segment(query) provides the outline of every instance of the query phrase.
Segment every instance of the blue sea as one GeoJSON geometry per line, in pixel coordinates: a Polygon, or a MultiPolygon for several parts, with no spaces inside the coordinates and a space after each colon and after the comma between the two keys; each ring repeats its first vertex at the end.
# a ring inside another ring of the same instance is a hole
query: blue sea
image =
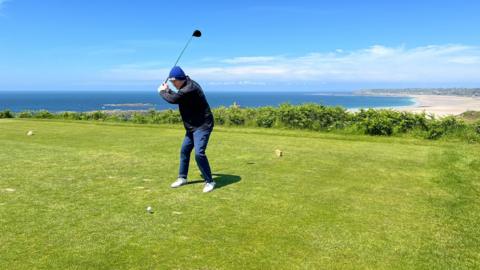
{"type": "MultiPolygon", "coordinates": [[[[106,91],[78,91],[74,92],[68,91],[0,91],[0,110],[8,109],[15,112],[30,110],[47,110],[52,112],[69,111],[123,110],[140,110],[177,108],[176,106],[167,103],[154,91],[124,91],[120,92],[106,91]]],[[[341,106],[349,109],[356,108],[372,108],[406,106],[414,104],[414,100],[408,97],[376,96],[364,96],[346,92],[248,92],[205,92],[209,103],[212,107],[229,106],[235,103],[243,107],[277,106],[287,102],[292,104],[313,103],[331,106],[341,106]]]]}

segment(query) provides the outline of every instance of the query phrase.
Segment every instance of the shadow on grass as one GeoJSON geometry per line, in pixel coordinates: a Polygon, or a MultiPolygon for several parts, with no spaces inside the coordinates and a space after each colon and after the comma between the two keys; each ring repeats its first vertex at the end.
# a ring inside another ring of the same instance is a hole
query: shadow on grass
{"type": "MultiPolygon", "coordinates": [[[[241,181],[241,177],[236,175],[224,174],[218,174],[212,173],[213,179],[216,183],[215,188],[218,189],[241,181]]],[[[187,185],[194,184],[204,183],[204,181],[202,180],[194,180],[196,181],[191,181],[187,182],[187,185]]]]}

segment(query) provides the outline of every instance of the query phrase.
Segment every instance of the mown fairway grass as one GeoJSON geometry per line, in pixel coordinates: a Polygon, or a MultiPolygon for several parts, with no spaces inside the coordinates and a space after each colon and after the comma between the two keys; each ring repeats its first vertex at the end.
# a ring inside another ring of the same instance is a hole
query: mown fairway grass
{"type": "MultiPolygon", "coordinates": [[[[203,194],[201,182],[174,189],[169,188],[177,173],[179,148],[184,131],[182,127],[25,120],[0,120],[0,269],[366,269],[472,269],[480,267],[480,146],[461,143],[434,142],[403,138],[381,138],[362,136],[348,136],[295,131],[252,129],[219,128],[214,131],[207,153],[220,188],[209,194],[203,194]],[[284,150],[285,156],[278,159],[273,152],[278,148],[284,150]],[[151,205],[156,212],[149,214],[144,210],[151,205]],[[37,135],[26,137],[27,130],[34,130],[37,135]]],[[[198,170],[192,159],[190,180],[200,180],[198,170]]]]}

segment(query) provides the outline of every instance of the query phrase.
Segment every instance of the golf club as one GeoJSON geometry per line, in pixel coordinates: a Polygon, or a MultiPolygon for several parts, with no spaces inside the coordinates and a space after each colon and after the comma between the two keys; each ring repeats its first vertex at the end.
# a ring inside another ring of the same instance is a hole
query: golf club
{"type": "MultiPolygon", "coordinates": [[[[185,46],[178,57],[174,65],[172,66],[175,67],[177,65],[184,52],[190,43],[194,36],[195,37],[201,37],[202,34],[200,30],[195,30],[192,35],[189,39],[185,46]]],[[[167,77],[164,83],[167,83],[168,79],[168,77],[167,77]]]]}

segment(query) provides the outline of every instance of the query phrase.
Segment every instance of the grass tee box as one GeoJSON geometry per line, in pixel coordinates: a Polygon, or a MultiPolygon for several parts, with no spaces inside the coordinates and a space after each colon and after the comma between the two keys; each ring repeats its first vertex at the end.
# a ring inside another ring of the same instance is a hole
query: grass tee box
{"type": "MultiPolygon", "coordinates": [[[[104,123],[27,120],[0,120],[0,269],[366,269],[475,269],[480,267],[480,146],[476,144],[437,142],[411,139],[337,135],[295,131],[255,129],[218,128],[213,131],[208,151],[211,164],[219,188],[208,194],[201,193],[202,184],[191,184],[178,189],[168,188],[177,173],[179,147],[184,131],[179,127],[104,123]],[[148,205],[153,208],[153,215],[144,210],[148,205]],[[281,149],[282,157],[276,155],[276,149],[281,149]]],[[[202,179],[193,163],[191,181],[202,179]]]]}

